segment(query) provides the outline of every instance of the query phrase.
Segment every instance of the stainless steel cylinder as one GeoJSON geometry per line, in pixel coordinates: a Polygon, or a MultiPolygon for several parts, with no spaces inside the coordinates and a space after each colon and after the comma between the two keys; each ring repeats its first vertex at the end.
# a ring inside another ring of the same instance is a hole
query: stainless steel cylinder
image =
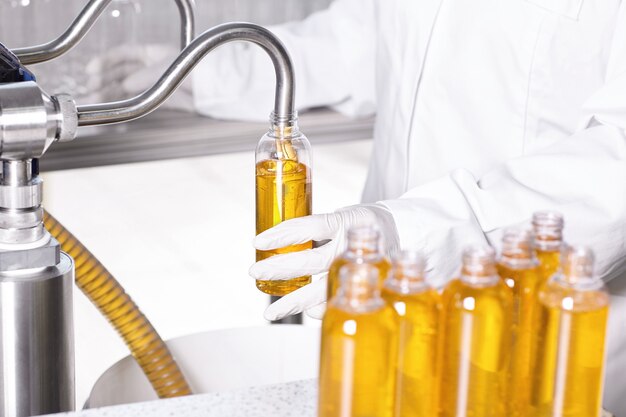
{"type": "Polygon", "coordinates": [[[74,267],[72,259],[62,252],[59,262],[53,267],[0,272],[0,396],[0,416],[15,417],[49,414],[73,410],[75,405],[74,382],[74,347],[72,295],[74,279],[74,267]]]}

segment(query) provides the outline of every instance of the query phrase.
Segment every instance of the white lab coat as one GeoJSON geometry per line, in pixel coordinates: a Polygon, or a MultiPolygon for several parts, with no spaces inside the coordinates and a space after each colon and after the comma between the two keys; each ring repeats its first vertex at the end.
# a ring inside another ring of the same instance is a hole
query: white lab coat
{"type": "MultiPolygon", "coordinates": [[[[498,247],[502,228],[527,221],[536,209],[556,209],[566,215],[566,240],[591,246],[596,250],[598,270],[613,291],[604,407],[620,416],[626,416],[626,112],[626,1],[608,0],[337,0],[329,10],[313,15],[304,22],[273,28],[293,55],[298,83],[297,106],[303,108],[329,104],[350,115],[377,113],[373,153],[363,198],[365,202],[380,201],[392,211],[402,246],[422,249],[428,259],[432,278],[440,284],[454,275],[462,248],[470,242],[488,242],[498,247]]],[[[272,106],[272,68],[267,58],[253,47],[239,47],[208,58],[195,81],[196,105],[201,112],[218,117],[263,117],[272,106]]]]}

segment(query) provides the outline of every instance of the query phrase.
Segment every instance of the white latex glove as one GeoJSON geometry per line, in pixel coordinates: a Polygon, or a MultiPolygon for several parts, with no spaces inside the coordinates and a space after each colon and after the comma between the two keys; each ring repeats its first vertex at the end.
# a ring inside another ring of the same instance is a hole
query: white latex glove
{"type": "MultiPolygon", "coordinates": [[[[320,247],[309,250],[274,256],[254,264],[249,271],[250,275],[257,280],[284,280],[302,276],[326,273],[335,257],[344,251],[346,244],[346,232],[353,226],[377,225],[385,242],[388,254],[397,251],[398,236],[392,215],[384,206],[377,204],[371,205],[360,205],[339,209],[335,213],[307,216],[286,221],[258,235],[253,244],[257,250],[270,250],[311,241],[320,242],[328,241],[320,247]]],[[[283,297],[268,307],[264,315],[267,320],[275,320],[305,311],[314,318],[320,318],[323,314],[326,295],[326,275],[320,279],[283,297]]]]}

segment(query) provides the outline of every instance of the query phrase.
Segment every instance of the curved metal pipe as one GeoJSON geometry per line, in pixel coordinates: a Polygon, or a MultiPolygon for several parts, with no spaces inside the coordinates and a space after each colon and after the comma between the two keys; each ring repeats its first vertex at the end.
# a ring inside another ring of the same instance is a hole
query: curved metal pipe
{"type": "Polygon", "coordinates": [[[117,123],[133,120],[146,115],[160,106],[176,89],[190,72],[204,56],[217,47],[232,41],[249,41],[262,47],[269,55],[274,65],[276,74],[276,89],[274,113],[280,121],[288,122],[294,114],[295,80],[293,66],[287,50],[277,37],[268,30],[260,26],[249,23],[227,23],[213,28],[200,35],[188,46],[181,53],[165,72],[155,85],[141,94],[131,99],[110,103],[78,106],[78,126],[88,126],[117,123]]]}
{"type": "MultiPolygon", "coordinates": [[[[72,49],[88,32],[112,0],[90,0],[80,13],[61,36],[55,39],[42,45],[13,49],[12,51],[20,60],[25,65],[45,62],[51,60],[60,56],[72,49]]],[[[187,46],[193,39],[195,35],[194,6],[194,0],[175,0],[180,13],[181,23],[181,49],[187,46]]]]}

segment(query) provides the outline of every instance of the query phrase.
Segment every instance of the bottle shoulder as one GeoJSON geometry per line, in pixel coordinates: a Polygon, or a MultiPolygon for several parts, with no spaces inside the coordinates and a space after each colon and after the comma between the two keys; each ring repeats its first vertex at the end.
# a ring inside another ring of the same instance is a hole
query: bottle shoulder
{"type": "Polygon", "coordinates": [[[505,279],[508,277],[515,277],[532,275],[539,276],[539,262],[533,262],[533,263],[514,265],[509,264],[505,263],[498,263],[496,267],[499,274],[501,278],[505,279]]]}
{"type": "Polygon", "coordinates": [[[551,279],[540,287],[539,295],[539,299],[542,304],[549,308],[557,308],[574,312],[587,312],[602,309],[608,307],[610,302],[610,297],[605,287],[601,284],[597,288],[585,289],[577,289],[560,284],[557,280],[551,279]]]}
{"type": "Polygon", "coordinates": [[[497,268],[498,272],[503,282],[512,289],[521,288],[526,288],[531,287],[536,289],[542,281],[542,276],[538,265],[530,265],[527,267],[514,268],[509,265],[502,264],[498,264],[497,268]]]}
{"type": "Polygon", "coordinates": [[[504,282],[503,280],[499,279],[493,285],[481,287],[468,284],[459,279],[455,279],[449,283],[444,290],[442,297],[442,301],[445,308],[462,308],[466,309],[470,306],[478,307],[479,303],[490,304],[498,304],[507,309],[512,303],[513,296],[512,291],[504,282]]]}
{"type": "Polygon", "coordinates": [[[378,327],[387,328],[392,331],[394,325],[394,311],[390,306],[383,302],[379,307],[373,310],[361,312],[347,310],[336,305],[329,305],[324,316],[323,323],[323,328],[332,328],[350,326],[356,325],[357,327],[367,328],[378,327]]]}
{"type": "Polygon", "coordinates": [[[257,153],[261,151],[272,150],[277,150],[282,143],[289,143],[294,149],[309,152],[311,151],[311,144],[307,137],[299,131],[287,136],[280,136],[275,134],[270,129],[259,141],[256,148],[257,153]]]}
{"type": "Polygon", "coordinates": [[[272,136],[269,132],[261,138],[257,145],[255,153],[257,163],[266,160],[291,161],[299,162],[306,166],[311,166],[311,146],[306,136],[299,134],[293,136],[281,137],[272,136]]]}
{"type": "Polygon", "coordinates": [[[437,291],[433,289],[414,294],[400,294],[393,292],[383,290],[382,296],[390,307],[392,307],[394,312],[397,317],[414,318],[418,319],[425,316],[429,316],[438,315],[442,310],[443,306],[441,296],[437,291]]]}
{"type": "Polygon", "coordinates": [[[400,302],[404,302],[408,304],[423,305],[436,305],[441,303],[441,295],[434,289],[428,286],[425,286],[413,292],[403,292],[399,289],[385,285],[382,290],[382,297],[387,303],[400,302]]]}
{"type": "Polygon", "coordinates": [[[338,270],[344,265],[352,263],[365,263],[370,264],[378,268],[382,272],[388,271],[391,267],[390,261],[384,256],[377,252],[366,254],[356,254],[349,251],[345,251],[334,259],[329,268],[330,273],[338,273],[338,270]]]}

